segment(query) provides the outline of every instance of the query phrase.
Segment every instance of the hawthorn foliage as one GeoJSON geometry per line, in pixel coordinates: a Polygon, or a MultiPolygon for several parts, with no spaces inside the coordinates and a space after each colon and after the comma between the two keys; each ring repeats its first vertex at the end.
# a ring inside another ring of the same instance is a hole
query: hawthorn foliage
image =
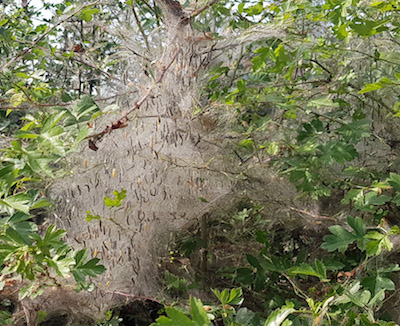
{"type": "MultiPolygon", "coordinates": [[[[218,104],[236,113],[236,130],[242,136],[237,145],[243,162],[255,156],[268,161],[294,184],[299,192],[317,199],[339,192],[343,203],[352,207],[361,217],[348,216],[346,228],[340,225],[331,226],[321,248],[331,253],[346,253],[350,246],[357,246],[359,253],[356,262],[327,260],[308,261],[308,253],[285,259],[265,250],[257,257],[247,254],[248,266],[238,270],[236,281],[244,287],[262,291],[277,274],[287,279],[303,301],[282,303],[265,321],[261,321],[248,312],[227,308],[227,304],[238,305],[242,290],[214,291],[221,303],[213,312],[228,325],[246,325],[243,315],[252,316],[252,325],[303,324],[310,320],[317,324],[341,324],[345,315],[347,324],[371,325],[379,322],[375,315],[385,302],[386,293],[397,289],[390,275],[399,269],[397,265],[387,265],[376,257],[393,248],[391,239],[399,233],[396,226],[388,226],[384,218],[390,210],[400,205],[400,178],[396,152],[400,137],[396,129],[400,115],[399,86],[399,3],[395,0],[317,0],[248,1],[218,0],[191,21],[192,27],[219,42],[227,29],[241,37],[275,25],[282,29],[282,36],[237,45],[238,57],[228,65],[223,61],[215,64],[204,78],[200,114],[218,104]],[[323,297],[317,300],[299,291],[295,281],[300,277],[313,277],[328,285],[323,297]],[[346,267],[348,280],[343,283],[329,275],[337,274],[346,267]]],[[[45,190],[50,182],[64,173],[63,162],[91,132],[92,122],[104,113],[119,109],[114,105],[104,107],[98,103],[110,98],[105,88],[116,90],[123,74],[122,35],[110,34],[105,27],[110,22],[126,23],[131,18],[137,25],[137,40],[142,42],[141,54],[130,48],[132,55],[143,57],[143,70],[152,79],[151,62],[152,42],[164,20],[157,2],[127,0],[107,3],[68,1],[55,5],[44,2],[40,10],[28,4],[22,7],[12,1],[1,1],[0,9],[0,131],[5,138],[0,165],[0,256],[2,276],[30,280],[30,285],[21,289],[20,298],[40,296],[45,286],[57,284],[61,278],[72,272],[79,289],[90,289],[85,276],[96,276],[105,271],[96,258],[87,261],[87,251],[72,249],[62,240],[65,232],[52,226],[41,232],[31,218],[52,204],[46,197],[45,190]],[[55,15],[43,19],[42,10],[50,10],[55,15]]],[[[204,313],[199,300],[191,299],[192,319],[171,307],[156,323],[163,325],[207,324],[212,316],[204,313]]],[[[185,10],[196,8],[197,3],[181,2],[185,10]]],[[[259,234],[257,241],[268,247],[266,237],[259,234]]]]}

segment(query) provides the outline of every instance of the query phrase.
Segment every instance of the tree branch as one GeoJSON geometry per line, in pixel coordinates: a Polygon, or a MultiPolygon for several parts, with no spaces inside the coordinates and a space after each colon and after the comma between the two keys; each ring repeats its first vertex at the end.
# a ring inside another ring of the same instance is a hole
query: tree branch
{"type": "Polygon", "coordinates": [[[115,121],[110,125],[107,126],[104,130],[100,132],[86,137],[89,141],[89,148],[97,152],[98,148],[96,145],[96,142],[102,139],[106,134],[110,134],[113,130],[118,129],[125,128],[129,119],[128,116],[134,111],[139,109],[143,103],[147,100],[151,93],[154,89],[162,80],[166,72],[170,67],[175,60],[181,49],[179,47],[175,52],[170,61],[166,66],[164,66],[158,78],[141,99],[135,103],[134,107],[123,114],[119,119],[115,121]]]}
{"type": "Polygon", "coordinates": [[[190,16],[189,15],[188,19],[192,19],[197,16],[204,11],[210,7],[219,0],[211,0],[209,3],[202,7],[192,12],[190,16]]]}
{"type": "MultiPolygon", "coordinates": [[[[14,106],[9,106],[7,102],[5,106],[0,106],[0,110],[29,110],[35,108],[42,108],[61,107],[65,107],[69,106],[74,103],[72,102],[67,102],[48,104],[50,103],[40,103],[30,102],[29,105],[25,105],[13,107],[14,106]]],[[[106,97],[99,97],[92,99],[96,102],[102,101],[106,101],[117,97],[135,93],[139,92],[135,89],[136,90],[131,90],[126,92],[120,93],[106,97]]]]}
{"type": "Polygon", "coordinates": [[[77,14],[81,11],[86,8],[94,5],[98,3],[100,0],[98,0],[94,2],[87,5],[82,6],[82,7],[66,17],[60,21],[51,28],[49,29],[44,33],[35,41],[34,41],[32,45],[20,53],[12,59],[0,67],[0,72],[4,70],[17,61],[26,54],[30,52],[40,41],[60,25],[65,22],[69,19],[77,14]]]}

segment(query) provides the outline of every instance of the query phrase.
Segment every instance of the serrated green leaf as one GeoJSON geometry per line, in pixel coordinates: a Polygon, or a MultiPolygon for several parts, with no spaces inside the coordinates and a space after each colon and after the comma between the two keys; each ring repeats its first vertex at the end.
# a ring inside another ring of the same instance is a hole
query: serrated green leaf
{"type": "Polygon", "coordinates": [[[390,173],[390,177],[387,180],[387,181],[391,187],[392,186],[396,191],[400,192],[400,175],[395,173],[390,173]]]}
{"type": "Polygon", "coordinates": [[[23,193],[21,193],[16,195],[5,197],[7,198],[0,199],[0,205],[11,208],[11,209],[19,211],[24,213],[28,215],[30,206],[29,208],[30,197],[23,193]]]}
{"type": "Polygon", "coordinates": [[[191,296],[190,300],[191,316],[192,314],[193,321],[196,325],[201,326],[206,326],[210,325],[210,321],[209,320],[206,312],[203,308],[203,305],[200,299],[197,299],[191,296]]]}
{"type": "Polygon", "coordinates": [[[253,326],[253,320],[256,316],[256,313],[246,308],[240,308],[237,312],[235,318],[235,323],[236,323],[243,326],[253,326]]]}
{"type": "Polygon", "coordinates": [[[235,288],[230,290],[229,298],[227,302],[228,304],[233,305],[238,305],[242,303],[243,301],[242,294],[243,296],[242,288],[235,288]]]}
{"type": "Polygon", "coordinates": [[[164,316],[159,317],[156,321],[157,322],[151,325],[155,326],[197,326],[191,319],[181,312],[174,308],[170,307],[165,307],[165,311],[168,317],[164,316]]]}
{"type": "Polygon", "coordinates": [[[101,220],[100,216],[96,214],[97,215],[92,215],[90,211],[86,211],[87,215],[85,219],[89,222],[90,222],[94,219],[97,220],[101,220]]]}
{"type": "Polygon", "coordinates": [[[384,290],[395,290],[395,283],[390,279],[379,274],[374,274],[374,275],[363,278],[361,282],[362,286],[367,289],[370,290],[373,296],[383,289],[384,290]]]}
{"type": "Polygon", "coordinates": [[[366,226],[364,222],[360,217],[356,217],[348,216],[347,218],[347,222],[350,226],[354,230],[356,235],[360,238],[364,237],[366,233],[366,226]]]}
{"type": "Polygon", "coordinates": [[[321,280],[326,281],[327,279],[326,268],[323,262],[317,259],[315,259],[315,262],[314,262],[317,273],[318,271],[318,276],[321,280]]]}
{"type": "Polygon", "coordinates": [[[341,252],[345,252],[349,245],[358,239],[356,235],[348,231],[339,225],[334,226],[328,227],[332,235],[327,235],[323,238],[324,242],[320,247],[331,252],[337,250],[341,252]]]}
{"type": "Polygon", "coordinates": [[[379,255],[381,252],[381,246],[380,241],[375,240],[367,243],[366,247],[366,251],[368,256],[372,256],[379,255]]]}
{"type": "Polygon", "coordinates": [[[118,207],[120,206],[122,201],[126,196],[126,190],[122,189],[121,190],[120,192],[116,191],[113,191],[113,193],[115,197],[115,199],[110,199],[109,197],[105,197],[104,200],[104,204],[109,207],[118,207]]]}
{"type": "Polygon", "coordinates": [[[85,262],[88,255],[88,250],[85,248],[76,253],[74,259],[75,257],[76,268],[78,268],[84,265],[84,261],[85,262]]]}

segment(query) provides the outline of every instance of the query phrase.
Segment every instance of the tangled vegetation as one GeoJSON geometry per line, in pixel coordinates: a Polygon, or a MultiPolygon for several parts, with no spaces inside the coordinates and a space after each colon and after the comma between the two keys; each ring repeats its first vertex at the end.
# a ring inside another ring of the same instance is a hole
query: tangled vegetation
{"type": "MultiPolygon", "coordinates": [[[[314,234],[286,226],[282,230],[265,218],[263,205],[255,202],[238,203],[236,211],[207,220],[207,237],[197,224],[172,244],[170,256],[160,263],[168,301],[176,299],[179,304],[165,304],[151,325],[187,326],[192,325],[259,326],[286,325],[397,325],[399,316],[390,306],[398,301],[398,220],[400,201],[399,129],[400,105],[400,54],[400,3],[396,0],[289,0],[273,1],[223,0],[200,3],[182,2],[178,5],[191,14],[191,26],[202,38],[226,45],[226,53],[212,60],[213,66],[201,76],[202,89],[192,113],[211,134],[216,127],[210,117],[221,109],[232,117],[225,136],[234,140],[234,151],[242,166],[241,177],[246,178],[246,169],[270,169],[295,185],[299,196],[335,206],[316,212],[296,210],[311,224],[323,226],[314,234]],[[273,26],[281,31],[281,37],[251,37],[273,26]],[[211,299],[209,284],[216,299],[211,299]]],[[[72,287],[77,291],[94,289],[94,284],[86,278],[101,275],[106,270],[98,257],[88,258],[88,250],[68,245],[66,232],[41,220],[55,204],[47,198],[47,190],[53,182],[68,173],[67,158],[89,139],[89,149],[97,151],[97,141],[124,127],[134,118],[126,114],[101,133],[93,136],[94,124],[102,117],[119,111],[119,106],[111,100],[139,91],[141,86],[121,93],[118,86],[128,75],[137,82],[139,73],[157,86],[179,53],[178,51],[156,77],[152,43],[163,26],[162,1],[64,1],[58,5],[42,1],[41,11],[29,1],[16,2],[4,0],[0,2],[0,128],[1,135],[0,188],[0,285],[3,297],[17,289],[20,301],[41,296],[48,287],[72,287]],[[110,32],[106,24],[129,23],[128,11],[137,25],[138,38],[146,51],[142,53],[123,45],[124,35],[110,32]],[[138,71],[126,72],[124,63],[128,55],[141,59],[138,71]],[[42,16],[43,9],[55,15],[47,19],[42,16]]],[[[129,322],[109,311],[99,325],[142,325],[138,320],[129,322]]],[[[105,198],[103,203],[111,209],[119,207],[126,195],[125,189],[114,189],[115,199],[105,198]]],[[[16,320],[4,299],[0,325],[14,325],[16,320]]],[[[87,223],[107,220],[117,224],[113,218],[87,211],[87,223]]],[[[150,86],[147,94],[133,106],[136,111],[152,92],[150,86]]],[[[37,326],[47,317],[43,311],[36,319],[37,326]]]]}

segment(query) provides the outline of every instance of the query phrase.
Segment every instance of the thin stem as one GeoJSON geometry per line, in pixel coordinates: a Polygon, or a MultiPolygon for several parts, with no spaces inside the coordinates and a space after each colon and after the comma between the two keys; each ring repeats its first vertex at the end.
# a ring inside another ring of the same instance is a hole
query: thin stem
{"type": "Polygon", "coordinates": [[[197,16],[204,11],[210,7],[219,0],[211,0],[210,2],[201,8],[198,9],[192,12],[192,14],[187,18],[192,19],[197,16]]]}
{"type": "Polygon", "coordinates": [[[138,27],[143,37],[146,44],[147,49],[150,53],[150,47],[148,41],[147,35],[146,35],[144,30],[141,24],[138,16],[135,9],[134,5],[132,4],[131,8],[134,15],[135,20],[138,27]]]}
{"type": "Polygon", "coordinates": [[[131,113],[140,108],[143,103],[147,100],[151,93],[155,88],[162,80],[166,72],[170,67],[175,60],[177,56],[181,50],[179,47],[175,52],[170,61],[166,66],[164,66],[158,78],[148,90],[140,100],[135,103],[134,107],[126,112],[117,120],[110,125],[109,125],[101,132],[86,137],[89,141],[89,145],[92,150],[97,150],[97,145],[96,147],[95,142],[101,139],[104,135],[112,132],[112,130],[118,129],[126,127],[127,123],[129,119],[128,117],[131,113]]]}

